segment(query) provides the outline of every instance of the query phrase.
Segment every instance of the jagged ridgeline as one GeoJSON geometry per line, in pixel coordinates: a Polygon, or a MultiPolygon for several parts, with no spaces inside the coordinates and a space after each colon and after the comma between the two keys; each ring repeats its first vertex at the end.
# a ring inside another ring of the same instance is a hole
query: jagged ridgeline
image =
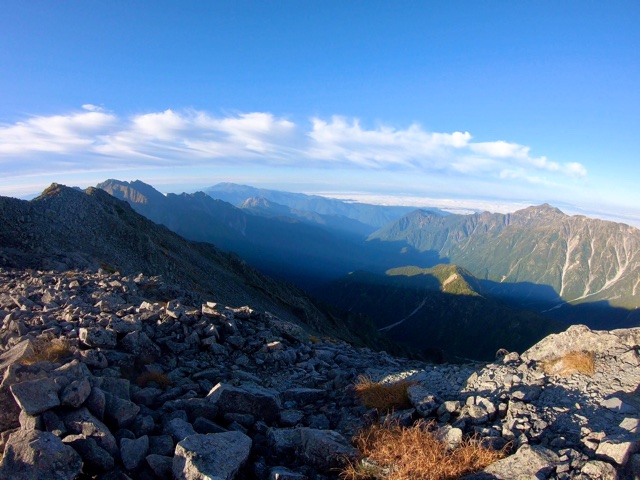
{"type": "Polygon", "coordinates": [[[220,301],[232,306],[251,305],[273,313],[284,319],[301,324],[314,332],[380,348],[386,345],[376,334],[375,328],[359,315],[343,315],[315,302],[297,287],[262,275],[235,255],[223,252],[207,243],[189,241],[138,214],[126,203],[97,188],[88,188],[85,192],[54,184],[32,201],[0,197],[0,265],[15,268],[51,269],[61,271],[73,268],[114,271],[162,276],[165,284],[158,293],[159,298],[184,298],[195,302],[204,295],[213,295],[220,301]]]}

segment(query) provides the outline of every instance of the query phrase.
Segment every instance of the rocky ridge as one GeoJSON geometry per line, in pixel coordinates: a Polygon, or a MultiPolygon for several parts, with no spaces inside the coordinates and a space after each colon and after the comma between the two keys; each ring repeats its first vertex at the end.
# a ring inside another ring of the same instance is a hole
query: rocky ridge
{"type": "Polygon", "coordinates": [[[359,454],[350,444],[351,435],[368,423],[384,420],[378,413],[363,406],[354,393],[353,383],[360,374],[386,382],[409,380],[408,395],[413,408],[390,414],[406,426],[421,418],[434,420],[446,441],[453,445],[469,434],[493,448],[509,447],[512,455],[467,478],[625,479],[640,476],[639,432],[640,328],[598,333],[580,325],[546,338],[523,354],[502,352],[496,362],[434,365],[406,360],[334,340],[310,337],[303,329],[268,312],[215,303],[216,297],[193,306],[186,292],[172,286],[176,298],[158,303],[152,293],[163,285],[160,277],[74,270],[62,272],[0,268],[0,405],[1,479],[57,478],[140,479],[170,478],[281,479],[337,479],[337,469],[345,459],[358,460],[359,454]],[[595,374],[549,375],[540,367],[546,359],[573,351],[591,351],[595,357],[595,374]]]}

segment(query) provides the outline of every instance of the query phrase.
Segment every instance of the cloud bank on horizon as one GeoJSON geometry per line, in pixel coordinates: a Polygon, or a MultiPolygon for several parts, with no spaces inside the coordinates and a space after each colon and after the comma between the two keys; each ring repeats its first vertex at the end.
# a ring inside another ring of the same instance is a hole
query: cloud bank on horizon
{"type": "Polygon", "coordinates": [[[532,156],[530,147],[502,140],[490,141],[475,141],[469,132],[429,132],[416,123],[404,129],[380,125],[370,128],[364,127],[358,119],[334,116],[329,119],[312,118],[307,122],[294,122],[267,112],[238,113],[224,116],[216,116],[204,111],[195,110],[147,112],[126,117],[87,103],[76,111],[57,115],[36,116],[11,124],[0,125],[0,161],[6,177],[17,178],[50,174],[53,178],[65,172],[81,173],[135,168],[140,170],[167,167],[255,166],[334,169],[347,168],[368,171],[402,171],[420,174],[442,174],[461,178],[507,180],[528,184],[552,186],[588,176],[585,166],[576,162],[559,163],[542,156],[532,156]]]}

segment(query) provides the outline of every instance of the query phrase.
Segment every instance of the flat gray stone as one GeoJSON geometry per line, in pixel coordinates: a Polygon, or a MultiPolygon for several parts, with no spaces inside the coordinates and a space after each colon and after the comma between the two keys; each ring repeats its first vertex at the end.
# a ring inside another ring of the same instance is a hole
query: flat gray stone
{"type": "Polygon", "coordinates": [[[246,384],[239,387],[235,387],[227,384],[219,383],[211,390],[207,396],[208,400],[217,406],[221,414],[234,413],[251,414],[257,419],[263,420],[269,423],[274,421],[278,418],[280,411],[280,401],[276,393],[270,390],[254,385],[246,384]]]}
{"type": "Polygon", "coordinates": [[[607,436],[600,442],[596,451],[596,456],[601,459],[612,461],[621,466],[626,465],[631,455],[638,451],[640,440],[637,435],[625,434],[619,434],[621,435],[607,436]]]}
{"type": "Polygon", "coordinates": [[[248,458],[251,450],[252,442],[250,438],[241,432],[234,431],[230,432],[203,435],[199,434],[193,435],[184,439],[176,446],[172,469],[175,480],[195,480],[214,479],[229,480],[233,479],[238,471],[248,458]]]}
{"type": "Polygon", "coordinates": [[[581,469],[581,473],[587,475],[592,479],[605,480],[618,480],[618,474],[615,468],[611,464],[601,461],[594,460],[586,463],[581,469]]]}
{"type": "Polygon", "coordinates": [[[532,446],[525,444],[519,448],[515,454],[494,463],[483,470],[483,473],[492,475],[499,480],[530,480],[534,478],[546,478],[546,475],[552,472],[555,467],[559,462],[559,457],[552,451],[541,446],[532,446]]]}
{"type": "Polygon", "coordinates": [[[60,405],[60,401],[58,394],[60,387],[52,378],[42,378],[34,380],[18,383],[11,386],[10,390],[21,409],[30,415],[36,415],[50,409],[60,405]]]}

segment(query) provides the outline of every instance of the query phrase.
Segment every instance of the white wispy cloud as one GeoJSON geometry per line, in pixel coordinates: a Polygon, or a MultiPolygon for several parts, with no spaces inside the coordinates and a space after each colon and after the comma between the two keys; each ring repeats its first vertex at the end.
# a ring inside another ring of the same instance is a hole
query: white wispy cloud
{"type": "Polygon", "coordinates": [[[580,163],[559,163],[542,156],[532,156],[530,147],[504,141],[474,142],[470,132],[429,132],[416,123],[402,129],[381,125],[372,128],[363,126],[359,120],[336,116],[329,119],[312,118],[307,122],[296,122],[264,112],[240,113],[220,117],[196,110],[148,112],[126,117],[119,116],[93,104],[84,104],[81,110],[62,115],[35,116],[17,123],[0,125],[0,163],[8,176],[18,176],[35,173],[55,172],[62,167],[76,171],[93,171],[124,167],[201,166],[252,164],[297,167],[342,167],[379,170],[392,169],[426,173],[433,172],[475,177],[550,184],[562,178],[587,176],[587,169],[580,163]]]}

